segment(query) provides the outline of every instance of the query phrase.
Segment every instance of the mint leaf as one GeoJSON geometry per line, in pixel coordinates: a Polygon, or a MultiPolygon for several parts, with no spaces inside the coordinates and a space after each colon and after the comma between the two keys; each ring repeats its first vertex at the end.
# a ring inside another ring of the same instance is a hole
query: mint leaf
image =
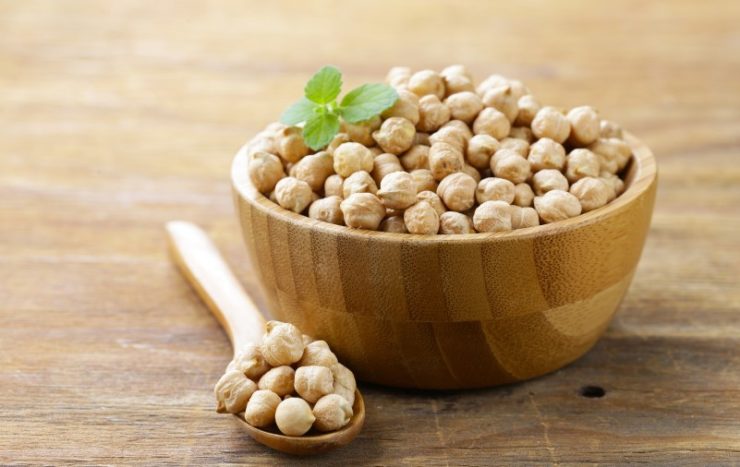
{"type": "Polygon", "coordinates": [[[318,150],[328,145],[339,130],[340,125],[338,116],[332,113],[316,114],[308,120],[304,126],[303,131],[304,142],[313,150],[318,150]]]}
{"type": "Polygon", "coordinates": [[[309,100],[304,97],[296,102],[283,113],[280,119],[282,123],[289,125],[294,125],[308,120],[315,115],[315,112],[319,105],[309,100]]]}
{"type": "Polygon", "coordinates": [[[341,73],[337,68],[330,66],[324,66],[309,80],[304,89],[305,97],[318,104],[326,104],[334,101],[340,92],[342,83],[342,77],[341,73]]]}
{"type": "Polygon", "coordinates": [[[377,84],[365,84],[349,92],[341,101],[340,112],[345,121],[351,123],[355,123],[366,120],[379,114],[383,111],[392,106],[398,98],[398,95],[392,87],[385,84],[375,83],[377,84]]]}

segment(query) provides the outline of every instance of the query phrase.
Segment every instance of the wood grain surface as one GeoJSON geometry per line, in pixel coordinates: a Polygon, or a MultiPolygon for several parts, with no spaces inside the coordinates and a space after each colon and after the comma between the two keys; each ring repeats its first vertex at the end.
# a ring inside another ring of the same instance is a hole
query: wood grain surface
{"type": "Polygon", "coordinates": [[[347,87],[381,78],[391,65],[439,68],[451,63],[466,63],[479,78],[495,71],[524,79],[545,102],[561,105],[591,104],[641,138],[657,155],[660,179],[652,227],[631,288],[605,335],[585,357],[555,373],[529,382],[492,389],[451,392],[417,392],[362,385],[368,414],[364,430],[352,445],[312,461],[323,464],[440,465],[645,463],[671,465],[731,465],[740,463],[740,73],[740,3],[732,1],[608,2],[377,1],[373,2],[28,1],[0,3],[0,464],[305,464],[251,442],[233,419],[215,413],[211,388],[230,357],[229,340],[172,263],[167,252],[164,222],[177,218],[197,222],[208,230],[261,308],[266,304],[247,265],[230,191],[229,168],[234,151],[297,97],[306,79],[322,64],[333,63],[345,71],[347,87]],[[583,386],[602,387],[604,397],[583,397],[583,386]]]}

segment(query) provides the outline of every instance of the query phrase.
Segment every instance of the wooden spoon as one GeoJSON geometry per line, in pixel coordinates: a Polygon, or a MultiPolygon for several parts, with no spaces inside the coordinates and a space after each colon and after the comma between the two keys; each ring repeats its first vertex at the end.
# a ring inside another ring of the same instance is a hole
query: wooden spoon
{"type": "MultiPolygon", "coordinates": [[[[235,355],[245,344],[250,342],[259,343],[265,331],[265,320],[235,277],[205,232],[193,224],[181,221],[173,221],[166,224],[171,249],[175,262],[220,323],[230,338],[235,355]]],[[[364,423],[365,413],[364,402],[360,393],[356,391],[352,418],[346,426],[335,432],[315,434],[311,431],[305,436],[297,437],[280,434],[276,429],[267,430],[254,427],[245,422],[243,413],[235,415],[241,425],[254,440],[276,450],[296,455],[308,455],[321,453],[348,444],[358,435],[364,423]]]]}

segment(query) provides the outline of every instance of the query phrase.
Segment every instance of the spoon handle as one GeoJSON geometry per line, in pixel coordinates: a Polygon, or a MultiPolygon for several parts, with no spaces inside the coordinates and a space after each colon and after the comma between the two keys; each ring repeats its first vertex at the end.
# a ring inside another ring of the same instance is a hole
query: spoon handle
{"type": "Polygon", "coordinates": [[[171,251],[177,265],[219,322],[230,338],[235,355],[244,344],[251,342],[258,343],[265,330],[265,321],[262,315],[236,278],[215,246],[204,231],[194,224],[182,221],[171,221],[166,224],[171,251]]]}

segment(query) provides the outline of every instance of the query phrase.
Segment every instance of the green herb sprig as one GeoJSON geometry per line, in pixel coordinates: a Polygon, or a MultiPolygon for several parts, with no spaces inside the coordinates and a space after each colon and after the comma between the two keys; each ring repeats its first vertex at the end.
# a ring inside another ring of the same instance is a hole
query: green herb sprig
{"type": "Polygon", "coordinates": [[[358,123],[374,117],[390,107],[397,101],[398,95],[392,87],[385,84],[376,83],[362,85],[346,94],[341,101],[337,103],[342,84],[342,73],[334,66],[324,66],[309,80],[304,89],[304,97],[287,109],[280,118],[282,122],[289,125],[303,124],[303,137],[305,142],[312,150],[318,150],[326,146],[340,130],[340,118],[349,123],[358,123]]]}

